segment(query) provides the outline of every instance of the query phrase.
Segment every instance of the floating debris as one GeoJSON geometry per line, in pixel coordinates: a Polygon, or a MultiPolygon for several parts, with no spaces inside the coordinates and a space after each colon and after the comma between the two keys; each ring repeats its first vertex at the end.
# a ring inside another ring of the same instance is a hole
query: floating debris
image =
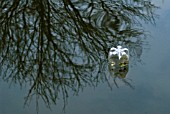
{"type": "Polygon", "coordinates": [[[111,73],[112,71],[112,76],[114,77],[125,78],[129,68],[129,50],[126,48],[122,48],[122,46],[117,46],[117,48],[113,47],[110,49],[108,57],[109,65],[109,69],[111,73]]]}
{"type": "Polygon", "coordinates": [[[126,48],[122,48],[122,46],[117,46],[117,48],[113,47],[110,49],[109,53],[108,58],[112,58],[110,57],[117,55],[119,59],[119,60],[123,57],[127,57],[125,58],[129,59],[129,50],[126,48]]]}

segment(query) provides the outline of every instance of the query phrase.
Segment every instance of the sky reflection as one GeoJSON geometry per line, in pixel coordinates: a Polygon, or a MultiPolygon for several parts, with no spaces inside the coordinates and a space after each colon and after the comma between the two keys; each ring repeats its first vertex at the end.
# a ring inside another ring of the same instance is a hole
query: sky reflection
{"type": "MultiPolygon", "coordinates": [[[[159,114],[161,113],[166,114],[170,114],[170,108],[169,110],[170,103],[168,99],[170,98],[170,91],[169,87],[170,79],[169,75],[170,73],[170,69],[169,65],[170,63],[170,59],[169,61],[170,56],[169,52],[170,48],[169,41],[170,43],[170,37],[169,39],[170,34],[168,30],[170,30],[170,21],[169,23],[170,17],[168,11],[170,11],[169,7],[167,2],[165,1],[160,11],[160,18],[156,22],[156,26],[150,25],[145,25],[146,30],[150,31],[152,38],[146,39],[149,43],[150,47],[149,51],[144,49],[141,58],[145,63],[142,65],[136,65],[131,68],[130,69],[127,76],[133,79],[133,84],[135,85],[135,89],[133,90],[126,86],[122,83],[118,89],[116,86],[112,86],[112,91],[108,86],[107,82],[102,82],[96,87],[87,87],[83,89],[83,92],[81,92],[77,95],[73,95],[72,91],[69,91],[71,94],[69,98],[69,104],[66,109],[66,114],[109,114],[113,113],[120,114],[134,114],[139,113],[144,114],[142,113],[149,114],[159,114]]],[[[32,113],[36,113],[35,99],[32,101],[29,107],[22,108],[24,103],[24,97],[26,96],[29,89],[27,87],[21,90],[19,85],[12,84],[11,88],[9,89],[9,85],[1,80],[0,83],[0,113],[5,114],[11,113],[15,114],[22,113],[28,114],[32,113]]],[[[40,105],[40,114],[44,114],[49,113],[49,114],[62,113],[62,108],[63,104],[62,100],[58,100],[58,105],[54,107],[52,105],[52,111],[44,107],[46,107],[40,99],[39,107],[40,105]]]]}

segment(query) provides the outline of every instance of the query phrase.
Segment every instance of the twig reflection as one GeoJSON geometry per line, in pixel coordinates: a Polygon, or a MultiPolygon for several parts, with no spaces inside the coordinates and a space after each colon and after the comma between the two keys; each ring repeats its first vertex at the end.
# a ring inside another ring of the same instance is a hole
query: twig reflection
{"type": "MultiPolygon", "coordinates": [[[[30,89],[26,98],[26,104],[35,94],[37,99],[42,98],[49,108],[52,103],[56,104],[61,94],[65,105],[67,102],[68,95],[68,90],[73,90],[76,94],[87,85],[96,85],[95,83],[106,79],[101,73],[104,67],[98,65],[107,59],[108,51],[107,49],[118,44],[129,46],[134,58],[140,58],[142,51],[143,39],[145,36],[143,29],[139,26],[141,25],[139,20],[143,20],[147,22],[154,22],[154,14],[153,9],[158,8],[148,1],[121,0],[117,1],[111,0],[110,2],[102,0],[79,1],[77,0],[73,1],[69,0],[11,0],[4,0],[0,2],[0,55],[1,75],[4,80],[18,83],[21,85],[26,84],[30,84],[30,89]],[[135,38],[138,40],[133,40],[135,38]]],[[[129,86],[131,84],[122,79],[129,86]]]]}

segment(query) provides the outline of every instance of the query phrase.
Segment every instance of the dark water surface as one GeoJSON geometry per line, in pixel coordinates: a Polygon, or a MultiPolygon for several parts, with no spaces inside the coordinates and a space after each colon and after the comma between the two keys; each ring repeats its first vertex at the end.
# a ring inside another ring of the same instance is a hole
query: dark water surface
{"type": "MultiPolygon", "coordinates": [[[[155,11],[160,17],[155,21],[156,25],[148,24],[143,24],[145,30],[150,32],[148,37],[144,40],[147,42],[147,46],[143,46],[142,55],[140,56],[140,60],[136,60],[135,65],[131,59],[129,71],[127,75],[127,80],[134,88],[134,89],[125,84],[121,80],[117,79],[118,89],[113,81],[109,81],[109,86],[107,81],[101,81],[95,85],[98,86],[88,85],[84,85],[84,87],[80,89],[78,93],[76,93],[69,89],[67,101],[64,102],[62,96],[57,100],[56,105],[51,104],[51,111],[41,98],[39,101],[39,111],[38,109],[39,114],[60,114],[64,113],[69,114],[169,114],[170,112],[170,63],[170,14],[170,1],[164,0],[164,2],[158,0],[154,3],[162,8],[155,11]],[[66,106],[64,110],[63,109],[64,106],[66,106]]],[[[36,97],[33,97],[30,103],[29,102],[24,106],[25,98],[27,95],[30,88],[27,84],[25,86],[21,86],[13,83],[10,86],[10,81],[8,83],[1,78],[0,81],[0,114],[37,114],[36,97]]],[[[61,90],[60,96],[63,95],[61,90]]]]}

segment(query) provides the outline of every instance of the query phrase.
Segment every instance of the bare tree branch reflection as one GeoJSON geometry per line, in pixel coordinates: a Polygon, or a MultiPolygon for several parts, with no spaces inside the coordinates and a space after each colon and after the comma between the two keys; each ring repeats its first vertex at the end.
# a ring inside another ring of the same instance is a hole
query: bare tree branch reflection
{"type": "Polygon", "coordinates": [[[71,90],[78,94],[79,90],[84,88],[85,86],[89,85],[93,86],[101,80],[106,80],[105,76],[101,73],[105,66],[100,66],[99,64],[107,59],[108,50],[111,46],[115,46],[119,44],[128,46],[132,51],[133,58],[140,58],[142,52],[143,38],[145,38],[144,30],[142,29],[140,20],[144,20],[146,22],[154,22],[154,18],[155,16],[154,11],[157,7],[149,1],[137,0],[121,0],[117,1],[111,0],[109,1],[105,0],[87,0],[83,1],[73,0],[75,1],[67,0],[2,0],[0,4],[0,54],[1,76],[6,81],[12,81],[21,85],[26,84],[30,84],[30,89],[26,98],[26,104],[35,94],[38,98],[42,98],[49,108],[52,103],[56,104],[59,97],[62,96],[65,104],[67,104],[68,90],[71,90]]]}

